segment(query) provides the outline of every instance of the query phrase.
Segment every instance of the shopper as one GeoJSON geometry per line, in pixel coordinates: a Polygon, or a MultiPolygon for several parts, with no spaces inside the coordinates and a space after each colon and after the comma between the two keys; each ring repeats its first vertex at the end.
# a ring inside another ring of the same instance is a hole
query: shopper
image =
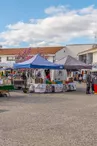
{"type": "Polygon", "coordinates": [[[24,72],[23,72],[22,76],[21,76],[23,80],[26,80],[27,78],[24,72]]]}
{"type": "Polygon", "coordinates": [[[87,74],[86,71],[83,75],[83,82],[86,83],[87,74]]]}
{"type": "Polygon", "coordinates": [[[26,89],[27,83],[27,78],[25,73],[23,72],[22,76],[21,76],[24,82],[24,85],[26,89]]]}
{"type": "Polygon", "coordinates": [[[92,80],[91,87],[92,92],[94,95],[94,87],[95,77],[96,77],[93,73],[91,76],[92,80]]]}
{"type": "Polygon", "coordinates": [[[90,90],[92,82],[92,79],[90,71],[87,75],[86,82],[86,94],[90,94],[90,90]]]}
{"type": "Polygon", "coordinates": [[[82,81],[82,75],[80,73],[78,78],[79,82],[80,84],[82,81]]]}

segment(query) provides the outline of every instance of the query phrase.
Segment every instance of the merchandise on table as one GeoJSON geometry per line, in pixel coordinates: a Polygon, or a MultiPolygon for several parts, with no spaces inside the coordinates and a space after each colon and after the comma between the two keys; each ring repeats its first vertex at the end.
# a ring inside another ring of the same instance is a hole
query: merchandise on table
{"type": "Polygon", "coordinates": [[[46,88],[45,92],[47,93],[51,93],[52,91],[52,85],[48,84],[47,86],[46,84],[46,88]]]}
{"type": "Polygon", "coordinates": [[[29,90],[30,92],[43,93],[49,93],[56,92],[54,93],[63,92],[63,84],[30,84],[29,90]]]}
{"type": "Polygon", "coordinates": [[[56,93],[63,92],[63,84],[55,84],[51,86],[55,87],[54,88],[54,92],[56,93]]]}
{"type": "Polygon", "coordinates": [[[46,84],[34,84],[34,91],[37,93],[45,93],[46,91],[46,84]]]}
{"type": "Polygon", "coordinates": [[[70,83],[74,81],[73,77],[69,77],[68,79],[67,77],[67,81],[70,83]]]}
{"type": "Polygon", "coordinates": [[[67,78],[67,81],[63,81],[64,87],[63,88],[63,92],[70,91],[76,91],[76,83],[75,83],[73,78],[72,77],[68,77],[70,78],[67,78]]]}
{"type": "Polygon", "coordinates": [[[56,80],[55,79],[55,84],[62,84],[62,81],[56,80]]]}
{"type": "Polygon", "coordinates": [[[41,83],[42,84],[43,83],[43,79],[41,78],[36,78],[35,81],[36,85],[37,83],[41,83]]]}
{"type": "Polygon", "coordinates": [[[10,78],[6,77],[7,78],[3,77],[0,79],[0,96],[7,96],[7,93],[9,96],[9,91],[12,90],[14,90],[14,86],[10,83],[12,83],[10,78]]]}
{"type": "Polygon", "coordinates": [[[50,80],[46,80],[46,84],[52,84],[52,82],[50,80]]]}
{"type": "Polygon", "coordinates": [[[0,85],[11,85],[11,78],[10,80],[7,76],[7,78],[4,77],[0,79],[0,85]]]}
{"type": "Polygon", "coordinates": [[[76,86],[75,82],[70,83],[64,84],[64,91],[76,91],[76,86]]]}

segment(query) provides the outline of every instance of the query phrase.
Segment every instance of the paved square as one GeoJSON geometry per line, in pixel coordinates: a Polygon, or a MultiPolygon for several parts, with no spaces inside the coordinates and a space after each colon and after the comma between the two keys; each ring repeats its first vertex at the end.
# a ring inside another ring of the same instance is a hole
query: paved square
{"type": "Polygon", "coordinates": [[[97,146],[97,95],[85,95],[85,88],[80,85],[78,91],[76,92],[71,92],[60,94],[34,94],[26,95],[22,93],[17,92],[13,93],[11,93],[11,97],[5,98],[0,98],[0,146],[97,146]]]}

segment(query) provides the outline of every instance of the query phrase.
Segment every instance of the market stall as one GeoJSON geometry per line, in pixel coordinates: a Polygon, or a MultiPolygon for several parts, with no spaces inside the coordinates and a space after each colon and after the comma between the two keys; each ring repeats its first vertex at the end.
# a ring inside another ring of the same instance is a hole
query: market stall
{"type": "Polygon", "coordinates": [[[72,58],[74,57],[67,55],[69,56],[67,56],[63,58],[58,61],[56,61],[56,64],[60,64],[64,65],[64,69],[66,69],[68,73],[67,81],[65,83],[65,90],[70,91],[76,90],[76,83],[74,82],[73,75],[73,71],[77,71],[83,69],[91,69],[92,67],[93,66],[84,63],[80,61],[75,58],[72,58]]]}
{"type": "Polygon", "coordinates": [[[14,65],[14,69],[21,69],[22,67],[22,69],[26,68],[27,69],[31,68],[36,69],[64,69],[63,65],[59,65],[51,62],[47,60],[38,54],[28,60],[25,61],[20,63],[15,63],[14,65]]]}
{"type": "Polygon", "coordinates": [[[75,70],[86,69],[91,69],[92,67],[92,66],[81,61],[80,61],[73,57],[69,55],[63,58],[58,61],[56,61],[56,64],[61,64],[65,66],[63,67],[67,70],[71,70],[71,71],[75,70]]]}
{"type": "Polygon", "coordinates": [[[14,64],[14,68],[16,69],[20,69],[24,68],[28,69],[32,68],[35,69],[35,73],[34,77],[35,81],[34,83],[30,83],[30,85],[29,90],[33,92],[40,92],[38,93],[42,92],[44,93],[45,92],[62,92],[63,88],[63,83],[61,80],[60,83],[57,81],[51,81],[50,72],[51,69],[56,70],[62,70],[64,69],[63,65],[59,65],[51,62],[47,60],[38,54],[39,55],[36,55],[30,59],[21,63],[18,63],[14,64]],[[43,69],[45,73],[45,75],[43,75],[43,78],[41,78],[39,70],[42,69],[43,69]]]}
{"type": "Polygon", "coordinates": [[[14,84],[13,86],[12,81],[10,77],[5,75],[6,74],[1,74],[0,77],[0,96],[7,96],[8,93],[9,95],[9,91],[14,90],[14,84]]]}

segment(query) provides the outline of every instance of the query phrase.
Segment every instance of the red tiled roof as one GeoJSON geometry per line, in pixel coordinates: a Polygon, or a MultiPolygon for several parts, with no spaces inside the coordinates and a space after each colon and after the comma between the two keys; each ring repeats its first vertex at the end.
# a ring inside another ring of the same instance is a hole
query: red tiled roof
{"type": "MultiPolygon", "coordinates": [[[[41,47],[35,48],[31,48],[31,55],[34,55],[39,53],[47,55],[45,54],[54,54],[60,50],[64,48],[64,46],[59,46],[57,47],[41,47]]],[[[6,48],[2,48],[1,50],[0,48],[0,55],[17,55],[22,52],[26,49],[29,49],[27,48],[10,48],[4,49],[6,48]]]]}

